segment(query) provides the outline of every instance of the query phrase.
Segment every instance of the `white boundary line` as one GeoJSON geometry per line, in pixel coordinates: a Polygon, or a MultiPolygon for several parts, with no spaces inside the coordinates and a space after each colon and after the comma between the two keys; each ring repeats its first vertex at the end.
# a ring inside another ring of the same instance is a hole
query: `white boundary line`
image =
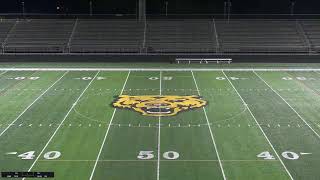
{"type": "MultiPolygon", "coordinates": [[[[199,160],[191,159],[179,160],[177,159],[173,161],[174,160],[167,160],[165,159],[160,161],[165,162],[174,162],[172,163],[181,162],[218,162],[218,160],[204,160],[206,159],[199,160]]],[[[229,162],[278,162],[278,160],[273,159],[267,161],[263,159],[257,160],[253,160],[247,159],[249,160],[242,159],[244,160],[231,159],[227,159],[229,160],[222,160],[220,161],[229,162]]],[[[99,160],[99,162],[157,162],[157,160],[140,160],[142,159],[136,160],[124,160],[110,159],[108,160],[99,160]]],[[[72,160],[68,159],[70,160],[38,160],[41,162],[94,162],[97,160],[72,160]]]]}
{"type": "Polygon", "coordinates": [[[291,105],[275,90],[259,75],[254,71],[253,71],[256,76],[262,81],[276,94],[289,106],[302,121],[309,127],[318,138],[320,138],[320,136],[306,121],[291,105]]]}
{"type": "MultiPolygon", "coordinates": [[[[157,180],[161,179],[160,178],[160,159],[161,143],[161,116],[159,116],[158,127],[158,147],[157,145],[158,150],[157,167],[157,180]]],[[[160,71],[160,79],[159,77],[160,85],[160,97],[162,94],[162,71],[160,71]]]]}
{"type": "Polygon", "coordinates": [[[320,72],[320,68],[314,68],[316,69],[308,68],[173,68],[167,67],[169,68],[0,68],[0,71],[165,71],[163,72],[170,71],[220,71],[246,71],[244,72],[261,71],[291,71],[295,72],[297,71],[316,72],[320,72]]]}
{"type": "MultiPolygon", "coordinates": [[[[225,175],[224,169],[222,165],[219,153],[217,147],[212,131],[209,120],[208,119],[208,118],[205,107],[203,107],[203,111],[206,119],[207,121],[208,126],[210,133],[211,137],[215,150],[219,163],[221,170],[224,180],[226,180],[227,179],[225,175]]],[[[201,95],[201,94],[198,87],[197,82],[194,75],[193,71],[191,71],[194,82],[199,95],[201,95]]]]}
{"type": "MultiPolygon", "coordinates": [[[[117,109],[115,108],[112,115],[106,132],[102,143],[100,148],[99,152],[95,161],[95,163],[90,176],[89,180],[92,180],[93,176],[95,172],[96,167],[101,154],[105,143],[108,135],[109,133],[110,128],[115,115],[117,109]]],[[[130,75],[131,71],[128,72],[128,73],[122,89],[120,94],[121,96],[124,90],[130,75]]]]}
{"type": "Polygon", "coordinates": [[[0,133],[0,138],[11,126],[11,125],[15,123],[29,108],[35,103],[46,93],[57,83],[68,73],[68,71],[66,72],[57,80],[49,87],[41,94],[28,106],[18,115],[18,117],[9,124],[9,126],[0,133]]]}
{"type": "Polygon", "coordinates": [[[264,131],[253,114],[249,107],[244,100],[228,77],[223,70],[222,72],[226,78],[237,94],[240,98],[243,103],[247,108],[250,114],[253,118],[255,121],[257,125],[261,131],[265,138],[268,142],[271,147],[279,160],[287,173],[291,179],[292,180],[293,180],[293,178],[291,174],[288,170],[287,168],[278,154],[268,137],[266,135],[264,131]]]}
{"type": "MultiPolygon", "coordinates": [[[[30,172],[33,167],[41,156],[42,154],[45,150],[56,134],[62,125],[74,108],[85,92],[89,87],[92,83],[95,78],[96,78],[100,71],[98,71],[82,92],[73,104],[61,122],[52,135],[44,147],[41,151],[38,156],[29,169],[28,172],[30,172]]],[[[24,177],[23,180],[25,179],[24,177]]]]}

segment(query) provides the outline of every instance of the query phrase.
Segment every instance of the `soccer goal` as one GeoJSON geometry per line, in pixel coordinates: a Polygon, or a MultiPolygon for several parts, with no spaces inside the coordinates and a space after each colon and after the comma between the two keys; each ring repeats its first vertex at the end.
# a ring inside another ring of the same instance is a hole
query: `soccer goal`
{"type": "Polygon", "coordinates": [[[176,58],[176,63],[180,64],[181,63],[189,63],[187,64],[196,63],[200,63],[200,64],[204,63],[206,64],[214,62],[215,63],[226,63],[230,64],[232,61],[232,59],[230,58],[176,58]]]}

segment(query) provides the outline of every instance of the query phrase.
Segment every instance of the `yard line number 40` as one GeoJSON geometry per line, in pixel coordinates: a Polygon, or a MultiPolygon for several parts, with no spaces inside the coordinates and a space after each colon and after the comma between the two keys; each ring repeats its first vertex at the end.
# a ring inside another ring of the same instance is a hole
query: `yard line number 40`
{"type": "MultiPolygon", "coordinates": [[[[281,153],[282,157],[289,160],[295,160],[299,159],[299,155],[297,153],[289,151],[285,151],[281,153]]],[[[262,158],[265,160],[275,160],[275,158],[270,152],[266,151],[264,151],[257,155],[257,157],[262,158]]]]}
{"type": "MultiPolygon", "coordinates": [[[[59,158],[61,156],[61,152],[57,151],[50,151],[48,152],[43,155],[44,159],[51,160],[59,158]]],[[[35,151],[30,151],[23,153],[17,156],[20,158],[24,160],[30,160],[34,159],[35,155],[35,151]]]]}

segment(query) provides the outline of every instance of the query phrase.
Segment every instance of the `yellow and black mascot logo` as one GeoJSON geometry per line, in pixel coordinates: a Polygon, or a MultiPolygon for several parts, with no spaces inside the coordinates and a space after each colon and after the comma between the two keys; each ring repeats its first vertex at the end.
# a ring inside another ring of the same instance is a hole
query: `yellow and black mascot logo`
{"type": "Polygon", "coordinates": [[[119,95],[113,103],[113,107],[118,108],[123,108],[132,109],[146,116],[172,116],[176,115],[180,112],[196,108],[200,108],[206,105],[208,101],[202,100],[200,96],[193,95],[191,96],[155,96],[147,95],[143,96],[139,96],[119,95]]]}

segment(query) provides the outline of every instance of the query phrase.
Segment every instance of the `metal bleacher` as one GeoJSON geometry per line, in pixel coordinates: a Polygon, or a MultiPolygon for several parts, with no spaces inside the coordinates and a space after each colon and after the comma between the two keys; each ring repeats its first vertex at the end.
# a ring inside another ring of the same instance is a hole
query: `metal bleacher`
{"type": "Polygon", "coordinates": [[[315,20],[247,19],[233,19],[229,21],[220,19],[169,19],[165,20],[157,19],[151,19],[144,22],[140,22],[134,19],[34,19],[8,19],[0,21],[0,29],[1,53],[118,53],[122,54],[131,53],[145,54],[150,53],[172,54],[177,53],[181,54],[194,53],[222,54],[225,53],[315,53],[320,52],[320,22],[315,20]]]}
{"type": "Polygon", "coordinates": [[[282,20],[233,20],[229,22],[223,21],[216,21],[217,25],[217,30],[222,52],[308,52],[308,45],[304,43],[304,41],[297,30],[296,26],[296,21],[282,20]]]}
{"type": "Polygon", "coordinates": [[[171,20],[167,21],[163,20],[155,20],[147,22],[146,44],[148,51],[155,52],[175,53],[176,52],[187,52],[191,53],[195,52],[206,53],[214,53],[216,50],[216,40],[214,34],[214,29],[213,24],[211,20],[171,20]]]}
{"type": "Polygon", "coordinates": [[[22,53],[31,52],[52,52],[61,53],[65,50],[73,25],[74,20],[65,20],[32,19],[28,20],[17,20],[15,26],[12,28],[4,45],[5,49],[5,52],[24,52],[22,53]]]}
{"type": "Polygon", "coordinates": [[[302,24],[303,28],[306,34],[306,35],[310,41],[312,47],[316,52],[320,52],[320,25],[319,20],[306,20],[302,22],[302,24]]]}
{"type": "Polygon", "coordinates": [[[9,21],[5,20],[1,20],[0,25],[0,42],[2,43],[0,49],[1,47],[1,52],[5,51],[4,50],[4,47],[5,43],[7,40],[8,35],[10,31],[14,26],[15,25],[15,21],[13,20],[9,21]]]}
{"type": "Polygon", "coordinates": [[[70,52],[77,52],[112,52],[127,53],[125,52],[137,53],[141,51],[143,41],[143,37],[144,27],[143,23],[140,23],[135,20],[79,20],[72,40],[70,46],[70,52]]]}

